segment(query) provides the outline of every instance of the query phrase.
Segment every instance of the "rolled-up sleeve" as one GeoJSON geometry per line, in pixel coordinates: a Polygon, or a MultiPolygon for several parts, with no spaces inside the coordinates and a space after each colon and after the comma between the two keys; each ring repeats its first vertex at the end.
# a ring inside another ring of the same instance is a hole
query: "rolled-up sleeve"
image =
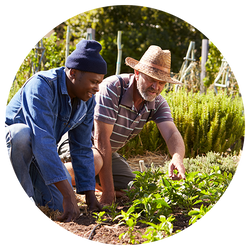
{"type": "Polygon", "coordinates": [[[91,98],[90,100],[86,102],[87,108],[86,114],[83,119],[83,122],[78,126],[76,128],[69,131],[69,139],[71,158],[74,171],[75,175],[76,187],[77,193],[81,194],[89,190],[95,190],[95,171],[93,154],[92,149],[91,134],[93,126],[93,119],[95,103],[95,99],[91,98]]]}

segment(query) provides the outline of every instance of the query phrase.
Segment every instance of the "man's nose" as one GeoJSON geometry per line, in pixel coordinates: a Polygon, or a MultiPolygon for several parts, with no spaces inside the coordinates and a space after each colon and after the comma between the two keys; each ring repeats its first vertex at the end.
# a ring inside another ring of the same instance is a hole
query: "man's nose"
{"type": "Polygon", "coordinates": [[[99,84],[95,86],[94,89],[95,92],[99,92],[99,84]]]}
{"type": "Polygon", "coordinates": [[[156,90],[158,89],[158,81],[157,81],[153,82],[153,84],[151,85],[151,89],[152,88],[156,90]]]}

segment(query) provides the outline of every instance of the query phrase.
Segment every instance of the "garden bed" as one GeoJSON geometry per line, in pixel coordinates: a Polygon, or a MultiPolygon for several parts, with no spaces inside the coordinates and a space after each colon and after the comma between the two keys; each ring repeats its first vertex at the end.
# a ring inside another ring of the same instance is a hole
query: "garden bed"
{"type": "MultiPolygon", "coordinates": [[[[185,159],[184,162],[187,172],[187,177],[186,181],[180,182],[171,182],[164,173],[166,171],[169,159],[166,155],[153,154],[148,152],[145,156],[139,156],[127,160],[135,172],[139,170],[139,160],[144,159],[146,166],[151,166],[150,170],[143,173],[137,172],[137,179],[132,194],[128,194],[130,197],[125,196],[117,199],[115,206],[107,208],[103,214],[99,213],[88,213],[84,195],[77,195],[78,203],[81,212],[81,216],[76,221],[67,223],[56,221],[56,217],[60,214],[58,211],[52,211],[45,207],[40,207],[41,210],[56,223],[70,232],[87,239],[103,243],[119,245],[122,244],[140,244],[146,241],[153,241],[170,236],[183,230],[200,218],[216,203],[228,186],[236,169],[240,156],[222,155],[213,153],[209,153],[205,156],[192,159],[185,159]],[[192,173],[200,169],[202,172],[198,175],[192,173]],[[152,224],[156,229],[147,231],[152,224]],[[148,205],[144,202],[147,198],[148,205]],[[165,222],[160,224],[160,219],[165,222]],[[212,169],[212,173],[207,173],[212,169]],[[168,223],[169,228],[165,228],[168,223]],[[169,219],[166,223],[166,218],[169,219]]],[[[101,192],[96,191],[96,197],[100,200],[101,192]]]]}
{"type": "MultiPolygon", "coordinates": [[[[97,222],[92,213],[88,212],[85,204],[85,200],[81,197],[77,195],[79,203],[81,203],[81,215],[76,221],[67,223],[56,221],[56,217],[61,213],[52,211],[45,207],[39,207],[42,211],[59,225],[70,232],[76,235],[90,240],[95,241],[102,243],[119,245],[124,244],[130,244],[128,239],[130,238],[126,237],[119,239],[119,234],[126,233],[128,229],[126,225],[117,226],[119,224],[112,222],[104,223],[102,224],[97,222]]],[[[173,230],[183,230],[189,226],[189,221],[190,217],[183,215],[181,210],[176,210],[173,214],[176,219],[173,224],[173,230]]],[[[135,235],[135,240],[139,245],[147,240],[142,238],[142,234],[144,234],[148,225],[142,223],[138,223],[133,234],[135,235]]],[[[124,196],[124,198],[118,198],[116,202],[118,203],[117,211],[128,210],[127,200],[124,196]]],[[[100,198],[101,192],[96,192],[97,198],[100,198]]]]}

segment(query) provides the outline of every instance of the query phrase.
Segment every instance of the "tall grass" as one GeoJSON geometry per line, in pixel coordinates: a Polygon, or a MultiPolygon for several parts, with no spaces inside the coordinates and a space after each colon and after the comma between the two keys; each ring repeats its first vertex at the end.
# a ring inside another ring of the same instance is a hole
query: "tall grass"
{"type": "MultiPolygon", "coordinates": [[[[167,101],[171,109],[174,121],[184,140],[186,153],[186,157],[193,157],[204,154],[210,151],[221,153],[221,152],[225,152],[230,148],[237,153],[241,150],[242,144],[241,137],[244,136],[245,127],[244,110],[242,98],[238,95],[232,96],[228,96],[225,92],[221,91],[216,96],[213,90],[208,90],[206,95],[198,93],[188,92],[183,88],[176,92],[163,92],[162,95],[167,101]]],[[[147,150],[152,151],[162,150],[163,152],[168,153],[166,145],[155,123],[151,121],[146,124],[140,134],[123,147],[120,151],[126,157],[138,154],[141,154],[147,150]]]]}

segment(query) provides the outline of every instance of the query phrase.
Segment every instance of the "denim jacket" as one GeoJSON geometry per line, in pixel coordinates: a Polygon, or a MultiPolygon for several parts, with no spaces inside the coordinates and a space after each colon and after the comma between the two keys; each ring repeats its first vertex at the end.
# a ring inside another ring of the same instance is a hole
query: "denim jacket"
{"type": "Polygon", "coordinates": [[[92,150],[91,133],[93,125],[93,116],[95,104],[95,98],[94,96],[85,102],[81,100],[77,99],[77,104],[73,113],[72,110],[71,99],[68,94],[66,84],[66,75],[63,67],[47,71],[39,72],[28,80],[12,99],[6,109],[6,124],[11,125],[17,123],[22,123],[26,124],[31,128],[32,134],[32,148],[33,154],[39,166],[46,185],[58,182],[67,179],[66,175],[62,167],[62,163],[57,152],[57,145],[63,135],[68,131],[72,164],[74,169],[75,175],[77,193],[83,193],[86,191],[95,189],[95,173],[93,155],[92,150]]]}

